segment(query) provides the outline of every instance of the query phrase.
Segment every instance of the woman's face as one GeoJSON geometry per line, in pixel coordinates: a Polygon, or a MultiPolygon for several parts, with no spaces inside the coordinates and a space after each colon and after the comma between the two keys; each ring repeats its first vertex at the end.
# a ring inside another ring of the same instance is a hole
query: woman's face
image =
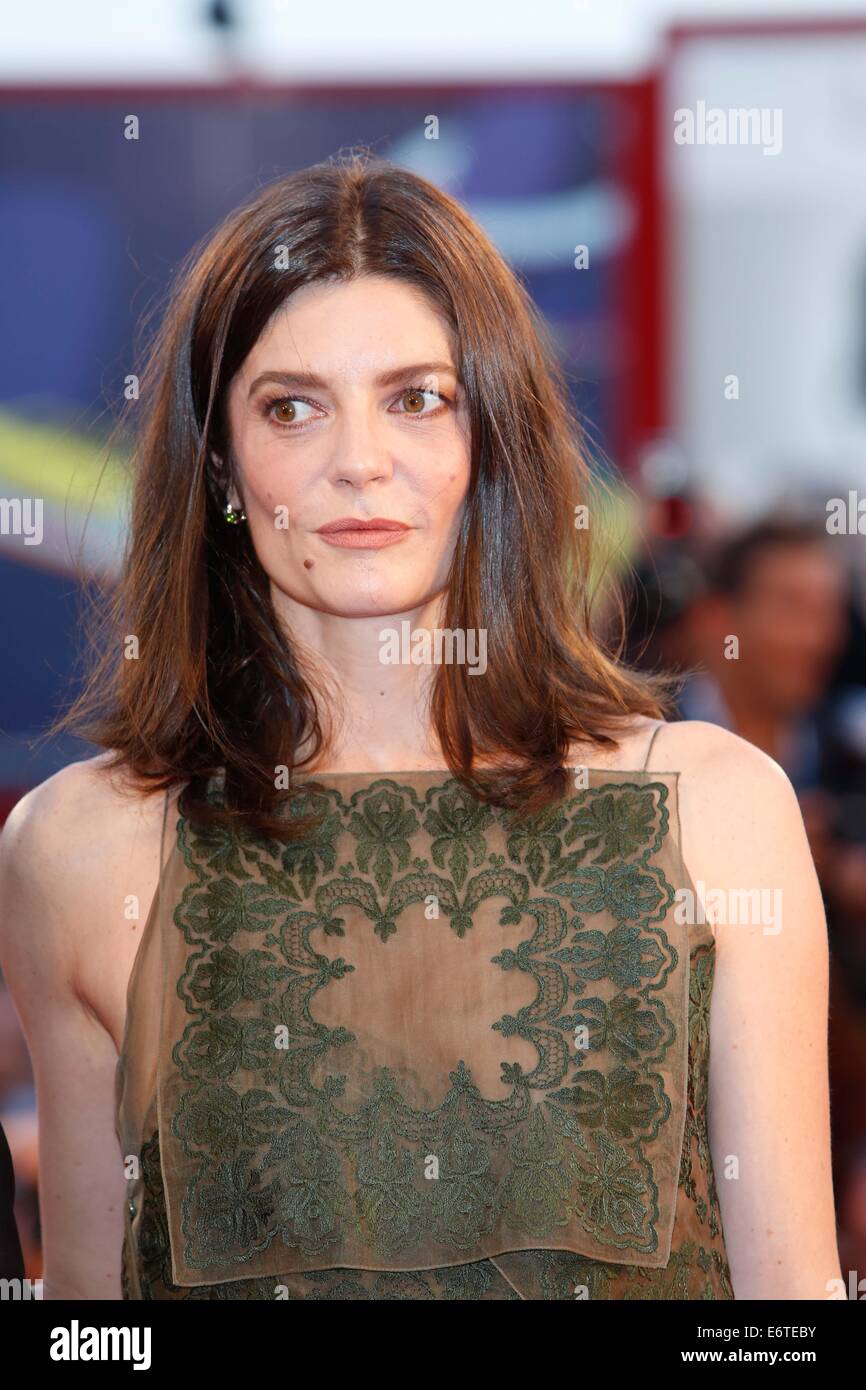
{"type": "Polygon", "coordinates": [[[339,616],[366,617],[409,612],[443,593],[470,479],[469,423],[448,330],[423,294],[404,282],[379,276],[362,276],[348,282],[317,282],[299,289],[273,318],[236,375],[229,390],[228,417],[238,482],[228,500],[245,511],[255,551],[270,580],[276,610],[290,618],[293,603],[339,616]],[[383,521],[394,529],[322,531],[335,522],[383,521]]]}

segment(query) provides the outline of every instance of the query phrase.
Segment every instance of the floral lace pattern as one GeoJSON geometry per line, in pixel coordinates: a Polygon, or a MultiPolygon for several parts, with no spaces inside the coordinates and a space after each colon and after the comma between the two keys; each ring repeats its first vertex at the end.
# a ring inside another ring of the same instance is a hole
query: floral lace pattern
{"type": "Polygon", "coordinates": [[[704,1120],[713,946],[677,951],[669,922],[675,886],[667,873],[668,787],[663,780],[610,780],[577,793],[528,821],[477,802],[452,778],[425,787],[380,777],[347,794],[324,780],[293,795],[287,814],[325,813],[315,833],[289,846],[191,824],[181,802],[176,844],[189,876],[168,926],[179,946],[178,1021],[160,1070],[160,1126],[142,1147],[141,1210],[124,1243],[124,1295],[149,1298],[419,1298],[732,1297],[704,1120]],[[520,985],[524,1002],[477,1024],[477,1038],[499,1048],[500,1094],[479,1082],[467,1057],[455,1055],[435,1096],[429,1073],[386,1062],[322,1000],[359,1000],[383,954],[431,929],[482,953],[470,958],[520,985]],[[340,954],[363,931],[366,969],[340,954]],[[508,944],[486,948],[504,928],[508,944]]]}
{"type": "Polygon", "coordinates": [[[689,1022],[689,1081],[686,1131],[683,1147],[674,1242],[666,1268],[650,1269],[592,1260],[565,1250],[532,1249],[511,1258],[521,1266],[505,1279],[494,1261],[482,1260],[435,1269],[401,1272],[341,1268],[272,1278],[244,1279],[183,1289],[172,1282],[170,1249],[157,1133],[143,1146],[142,1159],[144,1203],[136,1250],[128,1237],[124,1240],[122,1273],[124,1297],[132,1298],[131,1281],[137,1277],[141,1299],[195,1299],[258,1300],[288,1299],[363,1300],[373,1299],[540,1300],[732,1300],[734,1296],[721,1229],[721,1220],[707,1132],[706,1107],[709,1040],[707,1021],[713,986],[714,948],[712,942],[693,949],[689,1022]]]}

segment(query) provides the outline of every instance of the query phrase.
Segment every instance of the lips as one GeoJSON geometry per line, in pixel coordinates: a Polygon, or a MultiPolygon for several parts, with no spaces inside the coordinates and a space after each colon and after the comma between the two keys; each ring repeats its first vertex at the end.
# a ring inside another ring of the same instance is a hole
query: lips
{"type": "Polygon", "coordinates": [[[326,524],[318,529],[319,534],[330,534],[348,531],[400,531],[409,529],[403,522],[381,518],[366,519],[346,517],[326,524]]]}
{"type": "Polygon", "coordinates": [[[348,548],[365,549],[378,549],[398,542],[410,533],[411,528],[399,521],[385,518],[359,518],[345,517],[325,524],[316,531],[327,544],[348,548]]]}

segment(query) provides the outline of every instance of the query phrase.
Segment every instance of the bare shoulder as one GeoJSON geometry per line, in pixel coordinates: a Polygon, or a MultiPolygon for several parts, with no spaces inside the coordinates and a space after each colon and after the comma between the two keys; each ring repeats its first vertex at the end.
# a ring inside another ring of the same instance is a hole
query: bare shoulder
{"type": "Polygon", "coordinates": [[[684,824],[694,821],[696,834],[699,821],[712,833],[720,848],[734,840],[744,827],[751,827],[762,841],[768,833],[791,828],[801,817],[794,789],[784,769],[763,751],[731,731],[705,721],[682,721],[665,725],[656,736],[651,763],[651,768],[679,773],[680,813],[684,824]]]}
{"type": "Polygon", "coordinates": [[[29,791],[13,808],[0,834],[0,946],[5,954],[37,956],[43,969],[49,960],[60,964],[82,945],[82,935],[99,928],[101,909],[115,898],[125,874],[137,883],[148,880],[158,859],[164,800],[162,793],[144,794],[136,790],[124,773],[109,767],[109,754],[68,765],[29,791]],[[55,948],[47,956],[43,949],[48,941],[55,948]]]}
{"type": "Polygon", "coordinates": [[[770,792],[773,788],[782,797],[792,792],[790,781],[780,765],[760,749],[738,735],[718,725],[703,721],[686,720],[670,723],[659,723],[650,766],[659,770],[679,772],[696,792],[702,788],[718,794],[725,784],[739,795],[745,790],[770,792]]]}
{"type": "Polygon", "coordinates": [[[0,865],[7,871],[53,875],[73,868],[73,862],[86,864],[98,856],[102,861],[113,845],[129,843],[130,837],[148,833],[163,810],[162,793],[145,794],[136,790],[124,772],[109,767],[109,754],[101,755],[68,765],[27,792],[12,809],[0,834],[0,865]]]}
{"type": "Polygon", "coordinates": [[[571,751],[571,761],[631,771],[643,768],[648,753],[650,770],[679,773],[692,801],[702,793],[718,793],[721,782],[739,794],[743,788],[753,791],[774,786],[783,794],[790,791],[790,783],[782,768],[754,745],[720,726],[704,721],[667,721],[641,716],[630,719],[617,734],[617,747],[614,753],[596,754],[588,758],[586,746],[575,744],[571,751]]]}
{"type": "MultiPolygon", "coordinates": [[[[693,881],[700,879],[708,888],[773,895],[773,901],[785,901],[789,925],[797,924],[801,942],[806,934],[819,946],[827,934],[821,894],[796,793],[784,769],[761,750],[728,730],[698,720],[667,725],[657,736],[651,767],[678,773],[678,797],[683,857],[693,881]]],[[[749,931],[722,933],[727,943],[746,944],[749,931]]],[[[759,935],[767,936],[766,923],[756,925],[759,935]]]]}

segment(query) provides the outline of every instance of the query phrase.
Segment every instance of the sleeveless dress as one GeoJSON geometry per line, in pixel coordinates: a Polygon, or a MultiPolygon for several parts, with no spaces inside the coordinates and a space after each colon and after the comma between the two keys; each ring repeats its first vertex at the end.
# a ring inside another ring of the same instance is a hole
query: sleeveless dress
{"type": "MultiPolygon", "coordinates": [[[[733,1299],[707,1131],[709,1015],[715,957],[712,930],[681,911],[680,890],[695,892],[678,848],[677,773],[636,771],[577,769],[567,796],[528,821],[478,801],[445,771],[317,774],[291,795],[286,814],[325,811],[318,831],[291,845],[191,823],[181,794],[173,839],[130,977],[126,1029],[116,1077],[117,1132],[129,1179],[121,1268],[124,1299],[733,1299]]],[[[207,794],[219,802],[223,776],[215,774],[207,794]]]]}

